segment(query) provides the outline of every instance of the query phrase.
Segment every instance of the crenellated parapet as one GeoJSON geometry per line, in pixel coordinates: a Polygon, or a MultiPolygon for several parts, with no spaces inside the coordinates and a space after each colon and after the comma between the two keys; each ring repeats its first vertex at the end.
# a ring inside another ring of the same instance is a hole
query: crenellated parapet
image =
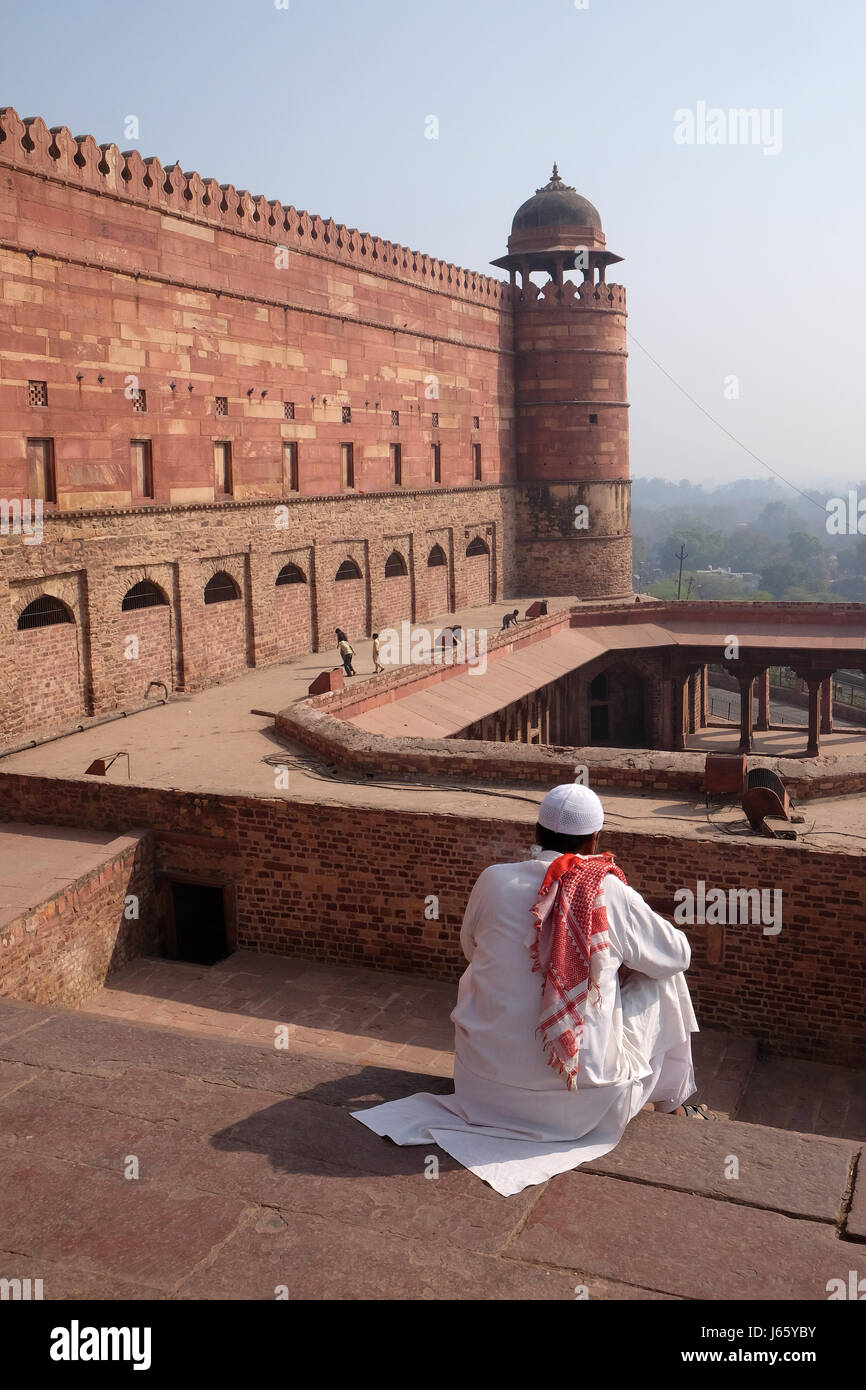
{"type": "Polygon", "coordinates": [[[540,287],[529,281],[524,289],[514,285],[512,292],[513,308],[522,310],[569,309],[579,309],[588,308],[618,312],[626,312],[626,292],[623,286],[615,284],[585,282],[579,285],[566,280],[559,286],[552,280],[540,287]]]}
{"type": "Polygon", "coordinates": [[[97,194],[119,198],[261,240],[403,280],[490,307],[511,307],[509,284],[458,266],[281,203],[182,169],[176,164],[164,167],[157,157],[143,158],[137,150],[121,152],[115,144],[99,145],[91,135],[74,137],[65,126],[49,128],[39,116],[22,120],[12,107],[0,107],[0,164],[97,194]]]}

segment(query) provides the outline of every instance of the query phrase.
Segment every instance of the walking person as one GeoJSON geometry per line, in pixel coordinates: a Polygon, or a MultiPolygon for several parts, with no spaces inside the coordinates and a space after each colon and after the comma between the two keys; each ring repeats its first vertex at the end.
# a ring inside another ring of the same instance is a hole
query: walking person
{"type": "Polygon", "coordinates": [[[381,645],[378,633],[373,633],[372,637],[373,639],[372,652],[374,664],[374,674],[384,672],[384,667],[381,663],[380,658],[380,649],[381,645]]]}
{"type": "Polygon", "coordinates": [[[350,644],[345,634],[343,634],[338,645],[338,651],[343,663],[345,672],[347,676],[353,676],[356,674],[353,668],[352,660],[354,655],[354,650],[350,644]]]}

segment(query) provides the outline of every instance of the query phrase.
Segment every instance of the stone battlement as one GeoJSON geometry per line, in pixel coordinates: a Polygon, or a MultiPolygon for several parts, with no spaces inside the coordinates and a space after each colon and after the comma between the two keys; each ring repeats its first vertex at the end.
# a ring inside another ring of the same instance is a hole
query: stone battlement
{"type": "Polygon", "coordinates": [[[622,285],[605,283],[595,284],[587,281],[580,285],[566,280],[558,287],[551,282],[542,287],[529,282],[524,290],[514,289],[514,307],[522,310],[541,309],[581,309],[590,308],[603,311],[626,312],[626,290],[622,285]]]}
{"type": "Polygon", "coordinates": [[[505,282],[453,265],[386,240],[282,204],[180,168],[176,163],[165,168],[157,157],[143,158],[137,150],[121,152],[113,143],[99,145],[92,135],[74,137],[66,126],[48,128],[40,116],[22,119],[12,107],[0,107],[0,163],[82,190],[143,205],[163,213],[217,226],[234,233],[284,246],[289,250],[309,253],[397,279],[412,281],[435,291],[495,307],[510,307],[510,286],[505,282]]]}

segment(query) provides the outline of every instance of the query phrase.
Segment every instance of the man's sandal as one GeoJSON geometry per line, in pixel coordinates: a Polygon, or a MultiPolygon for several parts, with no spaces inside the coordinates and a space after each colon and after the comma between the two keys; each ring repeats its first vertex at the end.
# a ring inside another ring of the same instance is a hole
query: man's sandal
{"type": "Polygon", "coordinates": [[[704,1120],[714,1120],[715,1116],[710,1112],[705,1104],[696,1105],[684,1104],[682,1108],[688,1118],[698,1117],[704,1120]]]}

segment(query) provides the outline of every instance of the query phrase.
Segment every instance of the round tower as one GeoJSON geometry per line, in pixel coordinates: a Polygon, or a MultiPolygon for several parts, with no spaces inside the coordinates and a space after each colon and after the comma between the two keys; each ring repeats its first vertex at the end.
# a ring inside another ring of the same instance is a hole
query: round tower
{"type": "Polygon", "coordinates": [[[626,368],[626,309],[624,288],[606,282],[607,267],[623,258],[607,251],[600,216],[594,206],[562,182],[555,164],[551,180],[517,210],[508,242],[508,254],[491,263],[510,271],[515,328],[515,414],[517,477],[517,515],[516,538],[519,585],[524,592],[592,598],[629,598],[632,594],[632,570],[626,368]],[[564,277],[572,270],[582,271],[582,283],[564,277]],[[531,280],[534,271],[548,277],[541,286],[531,280]]]}

